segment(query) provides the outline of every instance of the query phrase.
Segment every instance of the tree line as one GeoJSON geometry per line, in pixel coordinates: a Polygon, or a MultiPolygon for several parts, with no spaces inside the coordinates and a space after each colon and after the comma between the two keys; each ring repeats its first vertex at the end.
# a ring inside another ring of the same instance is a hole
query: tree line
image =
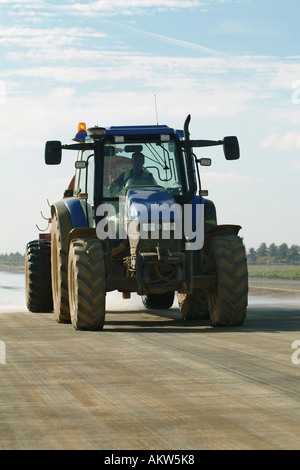
{"type": "Polygon", "coordinates": [[[264,242],[259,245],[258,249],[250,248],[247,253],[247,259],[249,264],[300,264],[300,245],[291,245],[290,247],[285,243],[280,244],[282,245],[277,245],[273,243],[268,246],[264,242]]]}
{"type": "Polygon", "coordinates": [[[23,266],[25,263],[25,256],[18,252],[14,253],[7,254],[0,254],[0,265],[15,266],[23,266]]]}

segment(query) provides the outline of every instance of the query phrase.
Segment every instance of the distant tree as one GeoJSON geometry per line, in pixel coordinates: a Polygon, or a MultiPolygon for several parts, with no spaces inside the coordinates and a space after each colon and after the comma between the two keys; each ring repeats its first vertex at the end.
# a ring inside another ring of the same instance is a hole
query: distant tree
{"type": "Polygon", "coordinates": [[[291,264],[295,264],[300,262],[300,247],[297,245],[292,245],[289,249],[288,256],[288,260],[291,264]]]}
{"type": "Polygon", "coordinates": [[[275,243],[271,243],[268,248],[266,243],[261,243],[257,249],[251,248],[248,250],[247,255],[248,263],[253,264],[260,263],[258,264],[279,263],[300,264],[300,246],[294,244],[289,248],[287,244],[283,242],[279,247],[275,243]]]}
{"type": "Polygon", "coordinates": [[[265,244],[264,242],[260,244],[256,251],[257,258],[258,257],[266,257],[268,255],[268,251],[266,243],[265,244]]]}
{"type": "Polygon", "coordinates": [[[251,263],[255,264],[257,259],[256,250],[254,248],[250,248],[248,254],[248,261],[251,263]]]}
{"type": "Polygon", "coordinates": [[[288,259],[289,253],[289,249],[287,244],[285,242],[278,247],[278,257],[280,261],[287,261],[288,259]]]}
{"type": "Polygon", "coordinates": [[[278,257],[278,247],[273,243],[269,246],[268,251],[268,253],[270,258],[274,258],[276,261],[278,257]]]}

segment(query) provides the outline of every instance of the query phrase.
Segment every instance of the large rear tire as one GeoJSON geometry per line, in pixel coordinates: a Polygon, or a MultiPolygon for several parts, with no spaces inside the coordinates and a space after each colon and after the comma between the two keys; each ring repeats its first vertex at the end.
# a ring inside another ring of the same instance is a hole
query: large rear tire
{"type": "Polygon", "coordinates": [[[51,269],[52,281],[53,303],[55,320],[61,323],[70,323],[70,315],[68,295],[68,285],[67,262],[66,241],[68,238],[68,234],[72,228],[69,221],[64,217],[65,220],[59,219],[57,213],[55,213],[52,222],[51,247],[51,269]]]}
{"type": "Polygon", "coordinates": [[[76,238],[71,241],[69,250],[68,269],[69,301],[72,326],[77,330],[99,330],[103,328],[105,317],[105,299],[106,295],[105,284],[105,265],[102,248],[101,241],[97,239],[85,238],[76,238]]]}
{"type": "Polygon", "coordinates": [[[50,241],[43,239],[40,239],[29,242],[26,247],[25,258],[25,292],[27,309],[32,312],[48,313],[53,311],[51,279],[51,260],[50,262],[51,245],[50,241]]]}
{"type": "Polygon", "coordinates": [[[243,324],[245,319],[248,300],[248,280],[247,261],[244,246],[240,237],[233,235],[224,235],[212,237],[210,247],[210,254],[213,265],[215,265],[217,276],[217,285],[208,292],[208,302],[211,321],[216,326],[234,326],[243,324]]]}

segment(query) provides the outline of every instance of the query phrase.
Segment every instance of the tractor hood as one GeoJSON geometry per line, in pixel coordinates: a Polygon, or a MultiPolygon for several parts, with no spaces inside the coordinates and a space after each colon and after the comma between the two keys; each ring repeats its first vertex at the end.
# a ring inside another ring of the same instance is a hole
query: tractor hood
{"type": "MultiPolygon", "coordinates": [[[[204,209],[205,199],[201,200],[199,196],[195,196],[191,204],[187,204],[183,207],[175,201],[168,191],[163,188],[154,186],[152,187],[134,187],[129,188],[126,195],[125,204],[126,218],[128,223],[127,230],[131,246],[136,246],[138,238],[158,239],[161,232],[161,239],[169,240],[173,239],[182,240],[182,229],[184,224],[184,236],[189,244],[189,250],[202,249],[204,238],[204,209]]],[[[180,247],[176,248],[180,251],[180,247]]]]}
{"type": "Polygon", "coordinates": [[[164,221],[173,222],[180,219],[180,206],[177,205],[171,194],[162,187],[152,187],[141,187],[129,188],[126,195],[126,201],[128,220],[138,220],[146,222],[157,221],[164,221]]]}

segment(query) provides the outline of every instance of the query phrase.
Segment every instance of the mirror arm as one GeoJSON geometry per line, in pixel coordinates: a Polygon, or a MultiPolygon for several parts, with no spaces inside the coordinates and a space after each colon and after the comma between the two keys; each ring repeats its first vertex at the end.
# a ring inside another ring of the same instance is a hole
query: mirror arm
{"type": "Polygon", "coordinates": [[[223,145],[224,141],[222,140],[217,141],[211,140],[190,140],[188,141],[182,141],[181,144],[184,148],[188,146],[193,147],[205,147],[212,146],[223,145]]]}
{"type": "Polygon", "coordinates": [[[61,148],[65,150],[93,150],[94,148],[94,144],[92,143],[87,144],[85,143],[79,143],[77,144],[67,144],[61,145],[61,148]]]}

